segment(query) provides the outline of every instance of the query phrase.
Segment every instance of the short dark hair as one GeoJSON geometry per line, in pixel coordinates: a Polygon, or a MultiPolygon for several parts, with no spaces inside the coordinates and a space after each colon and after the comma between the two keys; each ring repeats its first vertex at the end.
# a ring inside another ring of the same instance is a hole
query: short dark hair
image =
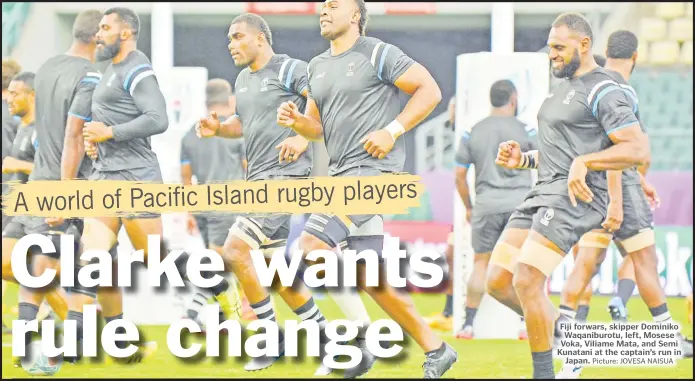
{"type": "Polygon", "coordinates": [[[504,79],[506,80],[500,80],[496,82],[491,86],[490,93],[490,100],[494,108],[495,107],[500,107],[504,106],[508,104],[511,98],[512,94],[516,93],[516,89],[512,81],[504,79]]]}
{"type": "Polygon", "coordinates": [[[215,105],[229,105],[229,98],[232,94],[232,86],[227,80],[219,78],[208,80],[206,88],[206,105],[209,107],[215,105]]]}
{"type": "Polygon", "coordinates": [[[110,8],[104,12],[104,15],[117,14],[122,22],[128,25],[132,31],[134,37],[137,41],[140,29],[140,21],[138,15],[132,10],[128,8],[120,7],[114,7],[110,8]]]}
{"type": "Polygon", "coordinates": [[[252,13],[245,13],[238,16],[233,19],[232,24],[244,23],[255,28],[261,32],[264,36],[268,43],[268,44],[272,46],[272,33],[268,24],[262,17],[256,14],[252,13]]]}
{"type": "Polygon", "coordinates": [[[606,62],[606,58],[603,56],[598,54],[594,54],[593,57],[597,64],[602,67],[605,67],[606,62]]]}
{"type": "Polygon", "coordinates": [[[13,81],[23,82],[25,86],[31,90],[32,92],[34,89],[34,83],[35,73],[26,71],[25,72],[21,72],[13,77],[12,80],[13,81]]]}
{"type": "Polygon", "coordinates": [[[78,14],[74,22],[72,31],[74,39],[82,43],[87,44],[91,43],[99,29],[99,24],[103,16],[101,12],[97,10],[87,10],[78,14]]]}
{"type": "Polygon", "coordinates": [[[582,36],[587,37],[591,40],[593,45],[593,32],[590,24],[588,20],[582,15],[578,13],[568,12],[559,15],[553,23],[552,27],[566,26],[572,31],[576,32],[582,36]]]}
{"type": "Polygon", "coordinates": [[[608,38],[607,49],[606,53],[608,58],[619,59],[627,59],[632,58],[633,54],[638,51],[638,37],[633,33],[626,30],[619,30],[612,33],[608,38]]]}
{"type": "Polygon", "coordinates": [[[2,59],[2,90],[7,90],[11,81],[14,76],[21,72],[21,68],[19,64],[15,60],[11,59],[2,59]]]}
{"type": "Polygon", "coordinates": [[[367,11],[366,4],[364,0],[354,0],[357,6],[360,13],[360,18],[358,26],[360,35],[365,35],[366,31],[367,24],[369,20],[368,12],[367,11]]]}

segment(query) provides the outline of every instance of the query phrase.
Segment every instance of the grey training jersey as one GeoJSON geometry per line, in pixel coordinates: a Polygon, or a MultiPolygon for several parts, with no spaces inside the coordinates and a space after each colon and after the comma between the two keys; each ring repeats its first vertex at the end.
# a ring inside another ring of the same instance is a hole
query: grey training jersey
{"type": "MultiPolygon", "coordinates": [[[[625,80],[620,73],[610,70],[605,71],[614,79],[617,84],[626,95],[630,104],[633,108],[635,115],[639,121],[641,130],[646,133],[645,127],[639,115],[639,101],[635,90],[625,80]]],[[[641,185],[640,177],[635,166],[634,168],[627,169],[623,171],[622,178],[623,185],[641,185]]]]}
{"type": "Polygon", "coordinates": [[[277,109],[282,102],[293,101],[302,113],[306,106],[306,98],[300,94],[307,88],[306,63],[283,54],[275,54],[263,68],[253,73],[248,67],[241,71],[237,77],[235,87],[237,117],[241,120],[248,164],[247,180],[266,179],[275,175],[300,176],[308,176],[311,171],[313,156],[311,144],[296,162],[288,162],[279,163],[279,150],[275,147],[287,138],[296,135],[295,131],[277,125],[277,109]]]}
{"type": "Polygon", "coordinates": [[[523,152],[537,149],[537,131],[532,127],[526,125],[514,117],[494,116],[488,116],[473,126],[471,133],[464,133],[456,154],[456,165],[467,167],[472,163],[475,167],[475,202],[474,209],[476,214],[480,215],[512,212],[521,203],[532,186],[531,171],[509,170],[495,164],[499,144],[509,140],[518,141],[523,152]]]}
{"type": "MultiPolygon", "coordinates": [[[[579,77],[562,81],[548,96],[542,105],[538,115],[539,129],[539,171],[538,181],[532,192],[539,194],[567,195],[567,183],[569,170],[573,160],[579,156],[603,150],[613,144],[607,136],[613,132],[638,122],[628,97],[605,70],[599,67],[579,77]]],[[[607,207],[607,183],[605,171],[589,171],[586,177],[587,184],[595,196],[591,206],[603,214],[607,207]]]]}
{"type": "MultiPolygon", "coordinates": [[[[46,61],[38,70],[35,78],[36,130],[38,139],[41,143],[41,148],[37,151],[34,168],[30,176],[30,180],[61,180],[61,163],[66,130],[66,123],[69,115],[79,118],[86,121],[91,121],[91,110],[93,91],[101,77],[91,62],[83,58],[61,54],[46,61]]],[[[88,178],[92,168],[92,160],[85,156],[82,161],[78,174],[80,178],[88,178]]]]}
{"type": "MultiPolygon", "coordinates": [[[[17,133],[14,139],[10,156],[16,159],[29,162],[34,162],[35,153],[38,147],[38,142],[34,123],[27,126],[21,126],[17,129],[17,133]]],[[[19,181],[22,183],[26,183],[29,177],[29,175],[23,172],[12,172],[8,180],[13,181],[19,181]]]]}
{"type": "Polygon", "coordinates": [[[166,104],[149,61],[145,54],[137,50],[132,52],[121,62],[108,65],[94,91],[92,106],[92,116],[94,121],[102,122],[107,126],[113,127],[114,138],[98,144],[98,157],[94,164],[95,169],[101,171],[117,171],[127,169],[159,166],[156,155],[151,149],[150,136],[166,131],[168,124],[166,104]]]}
{"type": "Polygon", "coordinates": [[[399,90],[393,83],[415,62],[398,48],[374,38],[361,36],[349,50],[337,56],[331,56],[330,49],[310,61],[308,68],[310,98],[314,100],[319,109],[324,135],[324,139],[330,158],[329,173],[334,174],[359,166],[369,167],[386,172],[399,172],[403,170],[405,159],[405,140],[399,137],[390,153],[380,160],[369,155],[360,142],[369,133],[384,128],[397,117],[401,110],[399,90]]]}
{"type": "Polygon", "coordinates": [[[198,180],[198,184],[206,184],[244,179],[243,161],[245,156],[243,139],[230,139],[219,137],[203,138],[205,139],[198,138],[194,127],[183,136],[181,150],[181,164],[190,164],[193,174],[198,180]]]}

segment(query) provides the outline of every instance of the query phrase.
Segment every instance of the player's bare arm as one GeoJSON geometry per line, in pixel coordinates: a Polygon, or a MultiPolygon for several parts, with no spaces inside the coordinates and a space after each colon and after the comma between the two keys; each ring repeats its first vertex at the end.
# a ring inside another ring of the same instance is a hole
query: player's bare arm
{"type": "Polygon", "coordinates": [[[593,171],[616,170],[623,170],[635,166],[639,166],[643,165],[649,161],[651,157],[649,145],[647,137],[640,128],[638,122],[631,125],[612,132],[608,135],[614,145],[604,150],[578,157],[575,161],[579,161],[585,165],[588,169],[593,171]]]}
{"type": "Polygon", "coordinates": [[[278,109],[277,123],[281,126],[291,128],[300,135],[311,141],[320,140],[323,136],[323,128],[319,111],[315,101],[311,98],[307,96],[307,105],[304,114],[300,112],[296,104],[292,102],[283,102],[278,109]]]}
{"type": "Polygon", "coordinates": [[[217,113],[213,111],[207,118],[201,118],[198,124],[196,124],[196,132],[199,138],[206,138],[215,136],[232,139],[241,138],[243,135],[242,125],[238,116],[233,116],[222,122],[220,122],[217,113]]]}
{"type": "Polygon", "coordinates": [[[467,173],[468,167],[462,166],[458,166],[456,169],[456,187],[459,195],[466,208],[466,218],[468,222],[470,222],[472,209],[473,207],[470,197],[470,193],[467,181],[467,173]]]}
{"type": "Polygon", "coordinates": [[[638,123],[635,123],[626,127],[618,129],[608,134],[614,145],[604,150],[597,152],[577,157],[573,162],[569,172],[568,181],[568,191],[572,204],[576,207],[576,197],[585,202],[591,202],[593,194],[586,183],[586,177],[588,170],[600,171],[605,170],[620,170],[644,164],[650,156],[650,152],[648,142],[638,123]]]}
{"type": "Polygon", "coordinates": [[[522,152],[519,143],[515,141],[507,141],[500,144],[496,160],[496,164],[509,169],[537,169],[539,161],[538,151],[534,150],[526,152],[522,152]]]}
{"type": "Polygon", "coordinates": [[[69,180],[77,178],[81,162],[85,155],[85,142],[83,136],[83,128],[85,124],[85,120],[72,115],[68,115],[66,126],[65,138],[63,146],[61,161],[61,180],[69,180]]]}
{"type": "Polygon", "coordinates": [[[380,130],[372,132],[361,140],[369,154],[377,158],[382,159],[393,149],[396,139],[416,126],[430,114],[442,99],[441,90],[432,76],[422,65],[415,63],[402,74],[394,83],[400,90],[412,96],[403,110],[394,121],[380,130]]]}
{"type": "Polygon", "coordinates": [[[285,139],[278,146],[274,147],[279,150],[279,162],[282,163],[283,161],[292,162],[296,161],[307,149],[310,143],[307,139],[300,135],[296,135],[285,139]]]}
{"type": "Polygon", "coordinates": [[[31,162],[20,160],[10,156],[6,156],[2,163],[2,173],[10,173],[21,172],[26,174],[30,174],[33,170],[34,164],[31,162]]]}
{"type": "Polygon", "coordinates": [[[612,233],[618,230],[622,224],[623,216],[623,208],[622,171],[607,171],[607,177],[609,201],[606,218],[602,225],[604,229],[605,229],[612,233]]]}

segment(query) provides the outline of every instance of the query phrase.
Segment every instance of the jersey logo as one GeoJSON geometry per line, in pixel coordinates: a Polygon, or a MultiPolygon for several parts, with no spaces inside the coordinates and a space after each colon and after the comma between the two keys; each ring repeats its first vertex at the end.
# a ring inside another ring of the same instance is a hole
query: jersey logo
{"type": "Polygon", "coordinates": [[[548,208],[544,215],[539,222],[543,225],[547,227],[549,223],[549,221],[553,219],[554,215],[554,211],[552,208],[548,208]]]}
{"type": "Polygon", "coordinates": [[[554,95],[555,94],[551,93],[549,94],[548,94],[546,98],[549,99],[553,97],[554,95]]]}
{"type": "Polygon", "coordinates": [[[261,82],[261,86],[260,91],[263,92],[267,91],[268,79],[268,77],[264,77],[261,82]]]}
{"type": "Polygon", "coordinates": [[[573,89],[568,93],[566,97],[563,101],[564,104],[569,105],[570,101],[574,96],[575,94],[575,90],[573,89]]]}
{"type": "Polygon", "coordinates": [[[247,91],[247,87],[244,87],[237,90],[238,93],[242,93],[247,91]]]}
{"type": "Polygon", "coordinates": [[[116,74],[114,73],[109,79],[107,83],[107,87],[111,87],[113,82],[115,79],[116,78],[116,74]]]}
{"type": "Polygon", "coordinates": [[[319,74],[316,76],[316,80],[317,79],[323,78],[326,74],[326,72],[323,72],[319,74]]]}
{"type": "Polygon", "coordinates": [[[353,76],[354,74],[355,68],[356,66],[354,62],[350,62],[347,67],[347,71],[346,76],[353,76]]]}

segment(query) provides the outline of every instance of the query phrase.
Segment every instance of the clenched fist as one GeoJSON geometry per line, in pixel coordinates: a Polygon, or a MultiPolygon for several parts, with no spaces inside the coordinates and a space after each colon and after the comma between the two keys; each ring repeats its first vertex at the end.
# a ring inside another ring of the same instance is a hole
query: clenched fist
{"type": "Polygon", "coordinates": [[[297,120],[301,115],[297,105],[290,101],[288,102],[284,102],[278,107],[277,112],[277,124],[283,127],[292,128],[297,120]]]}
{"type": "Polygon", "coordinates": [[[200,138],[207,138],[215,136],[220,127],[220,122],[218,118],[217,114],[214,110],[207,118],[201,118],[195,127],[196,135],[200,138]]]}
{"type": "Polygon", "coordinates": [[[515,141],[507,141],[500,144],[498,150],[497,157],[495,163],[498,165],[508,169],[513,169],[517,168],[520,164],[521,160],[521,151],[519,143],[515,141]]]}

